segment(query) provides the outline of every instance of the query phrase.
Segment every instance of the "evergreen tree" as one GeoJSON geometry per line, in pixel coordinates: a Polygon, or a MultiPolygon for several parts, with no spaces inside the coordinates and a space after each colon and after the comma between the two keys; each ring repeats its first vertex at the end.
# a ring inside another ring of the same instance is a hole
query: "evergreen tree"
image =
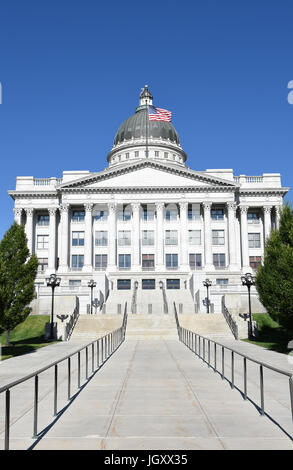
{"type": "Polygon", "coordinates": [[[35,255],[30,256],[27,244],[27,239],[22,225],[14,223],[5,234],[0,244],[0,328],[6,331],[6,346],[9,346],[9,335],[11,330],[15,328],[18,324],[24,321],[31,311],[29,304],[34,297],[34,282],[36,277],[38,265],[38,261],[35,255]]]}
{"type": "Polygon", "coordinates": [[[260,300],[267,310],[271,317],[286,329],[293,331],[293,210],[288,203],[282,209],[280,217],[280,225],[279,230],[274,230],[266,241],[263,265],[258,268],[256,279],[256,286],[260,300]]]}

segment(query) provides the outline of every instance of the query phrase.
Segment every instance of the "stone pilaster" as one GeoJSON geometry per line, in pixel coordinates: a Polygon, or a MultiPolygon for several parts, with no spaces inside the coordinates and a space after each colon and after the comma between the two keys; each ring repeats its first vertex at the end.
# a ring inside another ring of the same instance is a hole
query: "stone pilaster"
{"type": "Polygon", "coordinates": [[[248,272],[252,271],[249,265],[248,239],[248,227],[247,218],[248,206],[240,206],[240,214],[241,220],[240,218],[241,228],[241,241],[242,263],[242,267],[243,271],[248,272]]]}
{"type": "Polygon", "coordinates": [[[160,271],[164,269],[164,231],[163,227],[164,221],[164,210],[165,204],[161,202],[157,203],[156,204],[156,214],[157,218],[156,222],[156,257],[155,262],[156,266],[156,270],[160,271]]]}
{"type": "Polygon", "coordinates": [[[270,235],[271,229],[271,212],[272,206],[264,206],[263,211],[264,209],[264,241],[270,235]]]}
{"type": "Polygon", "coordinates": [[[14,220],[17,224],[21,225],[22,208],[15,208],[13,209],[14,213],[14,220]]]}
{"type": "Polygon", "coordinates": [[[88,203],[84,205],[85,211],[85,237],[84,262],[84,266],[83,270],[86,271],[92,271],[93,267],[92,252],[93,239],[92,228],[92,216],[93,204],[89,203],[88,203]]]}
{"type": "Polygon", "coordinates": [[[228,229],[229,251],[229,262],[230,268],[231,270],[236,269],[238,268],[237,263],[236,237],[236,226],[235,228],[236,220],[236,211],[237,207],[236,203],[232,202],[232,203],[227,203],[228,219],[228,229]]]}
{"type": "Polygon", "coordinates": [[[108,205],[109,211],[109,224],[108,239],[108,243],[109,247],[108,252],[109,259],[108,260],[108,269],[114,271],[112,270],[116,270],[117,266],[116,262],[117,238],[117,206],[115,203],[111,203],[108,205]]]}
{"type": "Polygon", "coordinates": [[[185,271],[189,269],[188,260],[188,240],[187,219],[187,215],[188,203],[186,202],[181,202],[179,203],[180,209],[180,259],[180,266],[182,271],[185,271]]]}
{"type": "Polygon", "coordinates": [[[27,245],[30,253],[33,254],[34,251],[33,248],[34,231],[33,222],[34,209],[32,208],[27,208],[25,209],[26,213],[26,218],[25,231],[27,238],[27,245]]]}
{"type": "Polygon", "coordinates": [[[50,218],[49,227],[49,243],[48,264],[48,270],[52,272],[55,271],[56,267],[56,215],[57,209],[58,208],[54,207],[48,209],[50,218]]]}
{"type": "Polygon", "coordinates": [[[61,215],[61,243],[60,264],[59,271],[62,272],[67,272],[69,264],[68,265],[69,249],[69,204],[61,204],[59,208],[61,215]]]}
{"type": "Polygon", "coordinates": [[[132,205],[131,203],[132,211],[132,241],[131,239],[132,245],[132,260],[131,262],[133,271],[134,270],[139,270],[140,268],[140,204],[138,203],[133,203],[132,205]]]}
{"type": "Polygon", "coordinates": [[[204,236],[205,264],[205,269],[208,270],[214,270],[214,268],[212,256],[212,250],[211,229],[211,207],[212,203],[210,202],[205,202],[204,204],[203,202],[204,214],[204,236]]]}

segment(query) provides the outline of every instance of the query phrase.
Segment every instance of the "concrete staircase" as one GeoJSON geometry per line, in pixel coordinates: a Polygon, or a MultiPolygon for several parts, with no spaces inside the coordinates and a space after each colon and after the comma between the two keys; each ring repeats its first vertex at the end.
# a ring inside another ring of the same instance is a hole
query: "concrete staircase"
{"type": "Polygon", "coordinates": [[[75,327],[71,336],[70,341],[93,341],[116,329],[122,327],[123,315],[80,315],[78,319],[75,327]]]}
{"type": "Polygon", "coordinates": [[[203,336],[209,337],[213,339],[234,339],[234,337],[223,315],[224,314],[208,314],[182,315],[178,315],[180,326],[199,334],[203,336]]]}
{"type": "Polygon", "coordinates": [[[178,336],[175,318],[174,315],[147,315],[141,314],[135,315],[129,314],[127,319],[126,338],[129,339],[178,339],[178,336]]]}

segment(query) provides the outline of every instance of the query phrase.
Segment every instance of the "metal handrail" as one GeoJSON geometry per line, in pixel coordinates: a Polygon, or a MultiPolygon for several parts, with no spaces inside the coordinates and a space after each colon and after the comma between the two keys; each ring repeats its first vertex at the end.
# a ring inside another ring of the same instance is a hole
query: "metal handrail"
{"type": "Polygon", "coordinates": [[[180,326],[178,318],[176,305],[174,301],[174,311],[178,321],[177,325],[179,340],[195,353],[200,358],[211,367],[211,345],[214,345],[214,372],[218,371],[217,368],[217,347],[222,348],[222,369],[221,373],[222,379],[227,378],[225,375],[224,361],[225,351],[226,350],[231,352],[231,387],[234,388],[234,364],[235,354],[243,358],[243,373],[244,387],[243,396],[246,401],[248,396],[247,389],[247,361],[250,361],[260,366],[260,391],[261,415],[265,415],[264,398],[264,382],[263,369],[265,368],[289,377],[289,387],[292,421],[293,419],[293,373],[279,368],[275,367],[236,350],[232,347],[226,346],[221,343],[208,338],[186,329],[180,326]]]}
{"type": "Polygon", "coordinates": [[[235,320],[228,310],[224,302],[224,295],[222,298],[222,312],[225,319],[235,339],[237,340],[239,339],[238,326],[237,322],[235,320]]]}
{"type": "Polygon", "coordinates": [[[168,303],[166,294],[165,289],[164,283],[162,282],[161,286],[163,298],[163,302],[164,312],[166,314],[168,314],[168,303]]]}
{"type": "Polygon", "coordinates": [[[4,450],[9,450],[10,432],[10,390],[14,387],[33,378],[34,378],[34,397],[33,438],[39,437],[38,428],[38,407],[39,375],[43,372],[54,367],[54,410],[53,417],[58,415],[57,399],[58,395],[58,365],[67,360],[68,364],[67,370],[68,392],[67,396],[69,402],[72,398],[71,389],[71,358],[78,354],[78,388],[80,388],[81,368],[80,353],[85,350],[86,352],[86,382],[89,378],[88,373],[88,349],[92,347],[92,374],[101,367],[110,356],[115,352],[125,339],[125,335],[127,322],[127,303],[125,303],[123,321],[121,327],[91,342],[68,355],[49,364],[31,373],[4,386],[0,387],[0,394],[5,392],[5,427],[4,450]],[[94,367],[95,356],[96,355],[96,368],[94,367]],[[96,346],[96,353],[95,355],[95,344],[96,346]]]}

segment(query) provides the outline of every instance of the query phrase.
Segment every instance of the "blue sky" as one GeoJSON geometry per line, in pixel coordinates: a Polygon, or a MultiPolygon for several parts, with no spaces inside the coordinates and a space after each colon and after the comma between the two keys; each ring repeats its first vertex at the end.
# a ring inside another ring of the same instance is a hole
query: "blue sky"
{"type": "Polygon", "coordinates": [[[172,110],[172,121],[179,134],[182,146],[188,156],[187,166],[200,171],[209,168],[234,168],[235,174],[259,175],[263,172],[281,172],[283,186],[293,187],[292,162],[293,106],[288,103],[288,84],[293,78],[293,2],[288,0],[244,0],[180,0],[151,0],[147,2],[117,1],[100,2],[96,0],[68,1],[2,0],[0,14],[0,81],[2,85],[2,103],[0,107],[0,144],[1,166],[0,202],[1,206],[0,233],[1,237],[13,221],[13,202],[6,191],[15,188],[16,175],[42,177],[61,176],[63,170],[83,170],[98,171],[105,168],[107,155],[118,127],[135,110],[141,88],[147,83],[154,97],[154,105],[172,110]]]}

